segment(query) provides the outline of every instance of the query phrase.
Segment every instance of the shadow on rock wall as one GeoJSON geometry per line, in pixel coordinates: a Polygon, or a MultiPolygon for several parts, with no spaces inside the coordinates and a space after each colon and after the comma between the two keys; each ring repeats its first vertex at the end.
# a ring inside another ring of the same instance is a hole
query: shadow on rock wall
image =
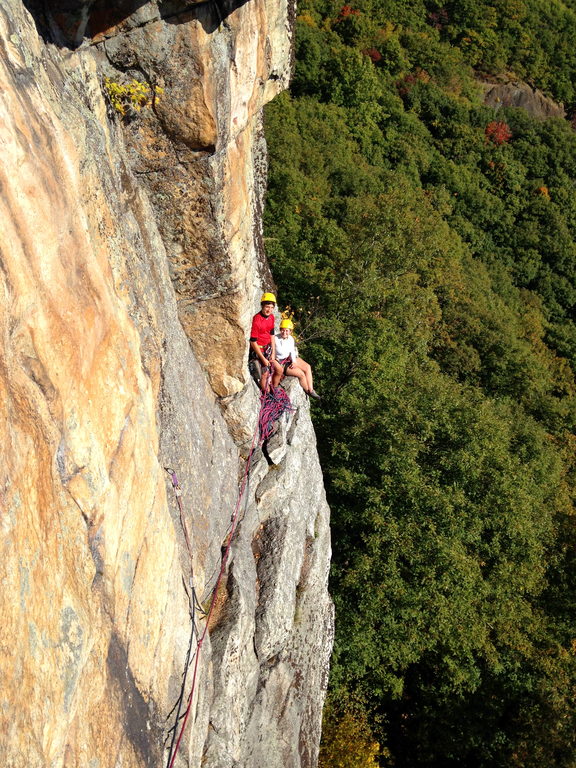
{"type": "Polygon", "coordinates": [[[224,20],[235,10],[244,4],[249,0],[202,0],[198,3],[191,0],[169,0],[165,3],[160,0],[122,0],[116,4],[106,0],[65,0],[61,2],[46,0],[24,0],[24,4],[34,19],[39,35],[47,42],[51,42],[59,46],[73,49],[79,47],[85,39],[96,40],[113,36],[119,32],[141,26],[151,21],[164,20],[169,23],[180,23],[194,18],[197,7],[202,6],[204,11],[198,14],[198,18],[207,34],[213,33],[224,20]],[[206,14],[205,7],[210,6],[212,13],[206,14]]]}

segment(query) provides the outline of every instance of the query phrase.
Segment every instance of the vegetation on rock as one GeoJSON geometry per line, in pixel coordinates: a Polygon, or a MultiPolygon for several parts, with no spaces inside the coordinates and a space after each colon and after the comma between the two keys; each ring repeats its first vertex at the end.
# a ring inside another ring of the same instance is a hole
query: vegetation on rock
{"type": "Polygon", "coordinates": [[[124,83],[120,83],[106,76],[103,81],[103,85],[107,100],[111,107],[123,117],[125,117],[134,112],[138,112],[144,107],[150,106],[159,99],[164,90],[159,86],[150,86],[147,82],[142,82],[136,79],[132,79],[124,83]]]}
{"type": "Polygon", "coordinates": [[[538,0],[510,3],[368,0],[344,6],[323,0],[305,0],[299,7],[293,88],[266,108],[266,130],[270,153],[270,177],[266,219],[267,252],[284,301],[312,312],[300,314],[299,332],[324,398],[315,420],[333,519],[334,551],[332,588],[338,614],[323,760],[326,767],[337,765],[332,756],[346,734],[360,733],[345,765],[422,766],[573,766],[576,759],[574,696],[576,673],[574,626],[576,585],[574,507],[576,394],[576,195],[576,137],[568,120],[537,121],[518,109],[484,107],[474,75],[512,71],[570,105],[576,98],[576,14],[571,4],[538,0]],[[352,715],[340,706],[353,699],[352,715]]]}

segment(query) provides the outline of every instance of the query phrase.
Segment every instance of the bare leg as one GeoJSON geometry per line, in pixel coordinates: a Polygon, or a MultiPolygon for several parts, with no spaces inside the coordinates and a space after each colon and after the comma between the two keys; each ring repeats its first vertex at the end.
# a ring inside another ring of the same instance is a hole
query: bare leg
{"type": "Polygon", "coordinates": [[[291,367],[302,372],[305,378],[305,385],[303,384],[304,389],[309,392],[313,390],[313,382],[312,371],[311,366],[302,359],[303,358],[298,357],[293,363],[291,367]]]}
{"type": "Polygon", "coordinates": [[[266,366],[262,365],[262,372],[260,382],[260,389],[264,392],[266,387],[268,383],[268,377],[270,373],[271,375],[271,370],[270,366],[266,366]]]}
{"type": "Polygon", "coordinates": [[[299,379],[300,384],[305,391],[307,391],[307,383],[305,373],[300,369],[296,367],[292,364],[291,366],[286,369],[286,375],[296,377],[299,379]]]}
{"type": "Polygon", "coordinates": [[[272,384],[273,389],[278,386],[283,376],[283,369],[281,365],[276,361],[272,361],[271,364],[273,373],[272,384]]]}

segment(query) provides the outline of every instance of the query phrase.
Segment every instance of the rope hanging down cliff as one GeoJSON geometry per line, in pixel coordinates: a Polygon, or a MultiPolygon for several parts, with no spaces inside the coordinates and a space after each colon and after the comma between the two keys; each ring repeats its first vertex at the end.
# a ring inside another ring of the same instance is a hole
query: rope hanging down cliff
{"type": "MultiPolygon", "coordinates": [[[[231,525],[221,562],[219,573],[213,590],[208,611],[204,613],[205,621],[203,630],[196,642],[192,681],[182,725],[176,740],[176,736],[190,660],[194,634],[197,634],[195,623],[195,614],[198,609],[202,610],[197,598],[193,583],[193,572],[191,566],[191,582],[190,591],[186,590],[190,601],[192,625],[191,641],[188,650],[181,694],[177,704],[177,710],[172,741],[168,755],[167,768],[173,768],[191,710],[196,683],[198,667],[201,649],[206,636],[217,598],[219,587],[225,571],[233,537],[236,531],[241,503],[246,487],[258,435],[260,436],[258,443],[260,445],[270,437],[275,422],[285,413],[292,413],[294,409],[286,392],[280,386],[272,390],[267,386],[260,396],[260,406],[258,422],[252,441],[239,491],[238,498],[231,519],[231,525]]],[[[181,522],[190,558],[192,563],[192,550],[182,507],[181,490],[174,470],[166,468],[171,477],[179,509],[181,522]]]]}
{"type": "Polygon", "coordinates": [[[192,549],[182,503],[182,493],[176,473],[172,468],[165,468],[171,478],[172,483],[179,511],[180,519],[190,560],[190,584],[188,585],[183,577],[184,587],[189,599],[191,626],[191,633],[184,668],[183,679],[179,697],[169,716],[176,710],[174,724],[168,733],[172,732],[172,739],[169,751],[169,760],[173,753],[178,724],[180,720],[186,685],[194,641],[194,636],[200,636],[196,623],[196,613],[199,612],[202,616],[206,615],[198,599],[194,584],[193,562],[192,549]]]}

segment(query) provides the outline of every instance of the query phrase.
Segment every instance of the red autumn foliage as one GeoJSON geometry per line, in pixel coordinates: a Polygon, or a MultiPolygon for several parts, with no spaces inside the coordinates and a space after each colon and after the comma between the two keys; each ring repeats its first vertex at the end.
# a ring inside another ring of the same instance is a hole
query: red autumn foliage
{"type": "Polygon", "coordinates": [[[512,132],[507,123],[499,121],[490,121],[485,128],[485,135],[488,140],[497,145],[501,145],[509,141],[512,137],[512,132]]]}
{"type": "Polygon", "coordinates": [[[344,5],[341,9],[337,21],[339,21],[350,16],[355,16],[360,15],[360,11],[354,9],[349,5],[344,5]]]}
{"type": "Polygon", "coordinates": [[[371,48],[362,51],[363,54],[371,58],[372,62],[375,63],[379,62],[382,58],[382,54],[375,48],[371,48]]]}

